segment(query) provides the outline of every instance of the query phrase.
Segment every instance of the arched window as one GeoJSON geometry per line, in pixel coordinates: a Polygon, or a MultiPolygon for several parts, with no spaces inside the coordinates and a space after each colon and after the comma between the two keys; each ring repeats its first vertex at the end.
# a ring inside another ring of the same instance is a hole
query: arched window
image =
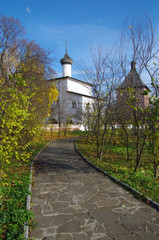
{"type": "Polygon", "coordinates": [[[72,108],[76,108],[76,101],[74,99],[72,102],[72,108]]]}

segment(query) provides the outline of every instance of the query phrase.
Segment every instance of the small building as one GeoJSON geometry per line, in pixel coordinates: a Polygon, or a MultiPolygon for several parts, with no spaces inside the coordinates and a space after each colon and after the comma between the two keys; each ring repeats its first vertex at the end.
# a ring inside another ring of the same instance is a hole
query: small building
{"type": "Polygon", "coordinates": [[[148,88],[144,83],[140,77],[136,70],[136,64],[133,60],[131,63],[131,69],[127,76],[126,76],[124,80],[121,84],[116,90],[117,94],[117,104],[118,106],[122,106],[122,108],[128,106],[127,102],[128,102],[130,94],[128,90],[133,89],[135,98],[135,105],[136,107],[147,108],[149,105],[149,95],[144,95],[143,92],[147,90],[148,90],[148,88]]]}
{"type": "Polygon", "coordinates": [[[73,124],[78,124],[82,125],[83,123],[83,114],[88,104],[92,104],[94,98],[93,97],[93,90],[92,92],[93,85],[72,77],[71,69],[73,62],[73,61],[69,56],[66,49],[66,52],[64,56],[60,61],[60,62],[62,66],[62,77],[57,78],[48,80],[48,81],[53,82],[55,83],[59,92],[59,96],[57,101],[52,105],[52,113],[50,117],[51,121],[55,123],[60,123],[58,122],[64,123],[67,121],[72,123],[73,124]]]}

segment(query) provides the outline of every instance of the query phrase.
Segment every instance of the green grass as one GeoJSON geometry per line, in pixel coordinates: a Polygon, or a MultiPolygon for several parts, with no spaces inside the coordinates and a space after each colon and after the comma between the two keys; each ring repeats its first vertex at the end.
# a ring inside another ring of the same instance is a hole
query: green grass
{"type": "Polygon", "coordinates": [[[145,196],[159,203],[159,179],[154,178],[153,169],[153,165],[152,161],[151,156],[150,157],[145,149],[145,151],[143,155],[140,167],[137,172],[133,172],[133,171],[135,167],[135,154],[134,150],[131,146],[129,150],[130,152],[130,159],[128,162],[126,159],[126,147],[120,145],[114,146],[110,146],[107,151],[105,155],[103,156],[103,160],[101,161],[97,158],[96,153],[95,146],[92,151],[91,146],[88,141],[86,142],[82,140],[78,140],[77,143],[77,147],[87,159],[98,167],[135,189],[142,193],[145,196]]]}
{"type": "Polygon", "coordinates": [[[33,159],[39,151],[47,142],[38,142],[34,144],[28,148],[28,152],[30,152],[30,157],[29,161],[22,162],[15,160],[9,163],[4,162],[0,164],[1,172],[0,176],[1,180],[0,193],[0,239],[5,239],[9,240],[18,239],[23,239],[23,227],[25,222],[30,223],[33,216],[32,212],[26,209],[26,202],[27,196],[29,192],[28,189],[30,181],[30,164],[33,159]]]}

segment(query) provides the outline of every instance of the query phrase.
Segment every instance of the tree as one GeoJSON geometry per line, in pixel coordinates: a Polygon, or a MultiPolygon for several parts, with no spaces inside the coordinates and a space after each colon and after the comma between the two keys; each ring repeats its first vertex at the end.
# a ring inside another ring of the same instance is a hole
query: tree
{"type": "Polygon", "coordinates": [[[58,92],[54,84],[50,84],[49,85],[47,81],[44,81],[50,72],[50,65],[52,61],[49,56],[49,52],[46,50],[42,48],[34,42],[31,42],[25,41],[23,39],[20,54],[20,60],[18,68],[17,66],[16,72],[20,72],[21,73],[23,78],[28,80],[27,81],[29,94],[33,93],[31,92],[36,92],[36,93],[32,99],[31,98],[32,105],[35,109],[34,117],[37,116],[36,119],[36,123],[45,119],[46,119],[47,115],[50,111],[50,101],[52,102],[57,99],[58,92]]]}
{"type": "Polygon", "coordinates": [[[141,158],[145,144],[146,144],[147,132],[147,127],[146,129],[147,124],[145,120],[145,118],[146,110],[139,106],[137,106],[137,98],[134,91],[136,91],[133,89],[128,90],[130,91],[129,105],[132,110],[132,121],[131,121],[133,128],[136,146],[136,162],[134,172],[136,172],[140,165],[141,159],[141,158]]]}
{"type": "Polygon", "coordinates": [[[13,70],[14,72],[14,68],[15,66],[14,61],[17,60],[18,56],[18,54],[17,50],[20,39],[24,36],[24,28],[23,28],[18,20],[13,18],[14,17],[9,17],[1,16],[0,21],[0,75],[2,79],[8,80],[8,77],[10,73],[11,75],[13,70]]]}
{"type": "Polygon", "coordinates": [[[129,148],[130,143],[131,127],[131,119],[130,117],[132,114],[129,108],[123,104],[121,108],[121,103],[119,103],[117,102],[113,108],[112,111],[113,116],[114,114],[115,123],[118,129],[118,133],[122,134],[121,139],[122,137],[122,140],[126,146],[127,152],[127,161],[131,160],[130,159],[129,148]]]}
{"type": "Polygon", "coordinates": [[[19,21],[11,17],[6,17],[2,16],[0,19],[0,57],[1,55],[0,67],[1,81],[3,85],[13,85],[16,87],[17,82],[10,81],[10,75],[15,76],[13,75],[19,74],[27,83],[25,87],[26,88],[22,87],[21,91],[29,96],[33,96],[30,99],[31,107],[34,116],[32,120],[37,125],[42,123],[46,118],[50,110],[50,101],[56,100],[58,93],[56,88],[54,84],[51,85],[44,81],[51,74],[53,75],[55,72],[51,69],[51,65],[53,61],[50,57],[50,51],[44,49],[37,44],[33,41],[29,42],[28,40],[22,39],[24,32],[24,28],[20,25],[19,21]]]}
{"type": "Polygon", "coordinates": [[[10,76],[9,80],[17,83],[17,87],[11,86],[6,86],[0,85],[0,89],[1,93],[0,98],[0,130],[1,134],[0,141],[0,162],[6,162],[8,163],[15,160],[26,161],[28,160],[29,154],[25,152],[27,148],[30,143],[30,141],[35,134],[35,129],[36,131],[35,125],[33,128],[29,123],[32,113],[30,110],[31,107],[29,101],[32,95],[29,96],[21,91],[20,92],[20,88],[26,86],[26,82],[23,80],[19,74],[15,76],[10,76]]]}
{"type": "MultiPolygon", "coordinates": [[[[156,48],[156,43],[153,30],[152,24],[150,18],[145,14],[139,17],[137,16],[130,18],[126,19],[121,33],[120,52],[120,63],[123,74],[126,79],[127,75],[127,63],[132,61],[137,64],[138,74],[138,78],[140,78],[142,72],[148,69],[148,67],[156,56],[158,52],[156,48]]],[[[127,86],[126,92],[127,100],[127,105],[128,106],[124,105],[125,113],[129,112],[129,125],[132,126],[132,131],[127,131],[126,127],[128,123],[124,115],[121,119],[121,114],[119,122],[123,124],[121,125],[124,130],[127,140],[127,157],[128,155],[128,139],[130,139],[130,135],[127,134],[133,134],[134,141],[136,145],[136,165],[134,171],[136,171],[140,165],[141,160],[141,156],[146,143],[147,137],[147,115],[149,110],[149,106],[144,107],[140,102],[140,96],[148,96],[149,92],[149,88],[143,89],[139,92],[139,88],[137,85],[132,87],[127,86]]],[[[124,92],[120,94],[125,94],[124,92]]],[[[123,109],[123,103],[122,106],[123,109]]],[[[117,110],[120,111],[120,109],[117,110]]]]}
{"type": "MultiPolygon", "coordinates": [[[[149,152],[152,156],[153,157],[154,173],[154,177],[158,178],[159,172],[159,98],[158,96],[159,86],[157,78],[156,80],[152,78],[151,81],[152,88],[153,94],[150,98],[150,106],[147,117],[147,133],[148,141],[147,145],[149,152]]],[[[146,92],[145,94],[147,94],[146,92]]]]}
{"type": "Polygon", "coordinates": [[[91,110],[88,115],[88,109],[86,109],[85,117],[86,116],[90,117],[86,122],[89,124],[88,127],[91,126],[93,138],[92,138],[95,143],[97,151],[97,157],[101,160],[107,148],[111,141],[114,130],[114,126],[111,112],[112,110],[112,106],[114,103],[114,93],[117,86],[117,81],[119,80],[118,69],[118,64],[116,58],[112,56],[112,52],[107,52],[104,54],[102,45],[95,52],[91,51],[91,55],[92,65],[91,67],[85,67],[85,71],[87,79],[94,85],[94,96],[95,98],[92,105],[90,108],[91,110]]]}
{"type": "Polygon", "coordinates": [[[128,64],[132,61],[137,62],[139,75],[141,75],[141,74],[145,67],[151,60],[154,56],[155,57],[158,51],[155,47],[156,45],[153,28],[150,18],[145,14],[141,14],[140,16],[135,15],[129,16],[129,17],[125,19],[121,33],[120,48],[119,53],[120,51],[120,64],[122,68],[124,75],[125,76],[126,76],[127,68],[127,64],[130,65],[128,64]]]}
{"type": "MultiPolygon", "coordinates": [[[[49,56],[49,51],[42,48],[39,45],[32,41],[30,42],[22,38],[24,31],[23,27],[20,25],[19,21],[11,17],[6,17],[2,16],[0,19],[0,74],[1,92],[0,105],[1,103],[0,120],[1,144],[8,139],[8,146],[10,146],[10,142],[12,138],[12,134],[9,133],[13,131],[15,136],[17,131],[16,141],[20,141],[20,132],[23,137],[23,144],[29,144],[36,134],[38,129],[41,127],[49,113],[50,109],[50,103],[57,99],[58,93],[54,84],[50,85],[45,81],[45,77],[50,73],[50,66],[52,62],[49,56]],[[23,134],[22,134],[20,125],[10,126],[9,119],[10,114],[15,114],[15,120],[17,118],[21,119],[23,111],[24,115],[24,120],[22,130],[23,128],[23,134]],[[6,136],[2,135],[6,130],[6,136]],[[14,129],[9,129],[9,126],[14,129]]],[[[21,142],[17,143],[21,146],[21,142]]]]}

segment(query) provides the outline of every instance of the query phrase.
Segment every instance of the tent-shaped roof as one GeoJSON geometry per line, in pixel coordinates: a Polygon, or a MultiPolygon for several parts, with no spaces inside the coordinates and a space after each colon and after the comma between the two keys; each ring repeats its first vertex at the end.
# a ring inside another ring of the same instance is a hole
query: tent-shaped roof
{"type": "Polygon", "coordinates": [[[120,88],[129,88],[127,87],[134,88],[147,87],[142,80],[136,70],[136,64],[133,60],[131,63],[131,69],[127,76],[126,76],[124,80],[120,86],[120,88]]]}

